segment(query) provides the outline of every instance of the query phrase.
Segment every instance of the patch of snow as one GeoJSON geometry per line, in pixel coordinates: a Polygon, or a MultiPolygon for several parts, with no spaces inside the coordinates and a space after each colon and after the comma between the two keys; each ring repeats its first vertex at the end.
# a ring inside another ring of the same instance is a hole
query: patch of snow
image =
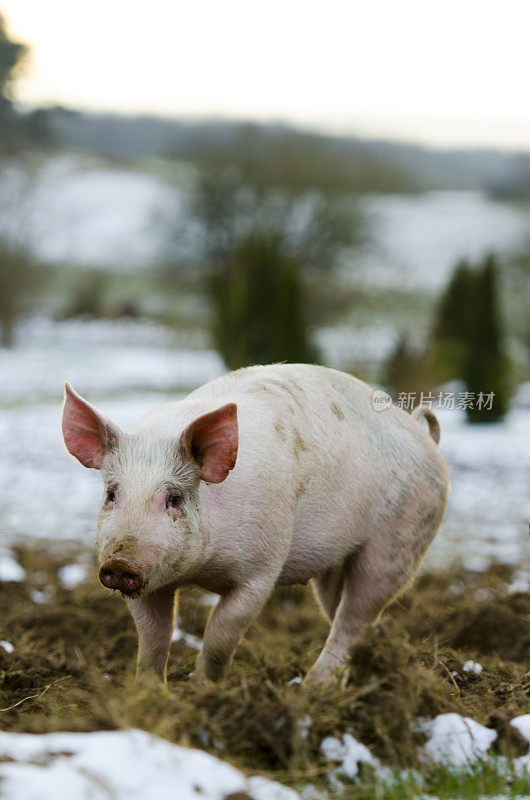
{"type": "Polygon", "coordinates": [[[519,386],[512,399],[512,407],[517,408],[523,408],[530,409],[530,381],[527,381],[519,386]]]}
{"type": "Polygon", "coordinates": [[[156,176],[131,169],[106,167],[95,160],[69,154],[47,159],[37,170],[26,169],[16,162],[0,171],[0,196],[9,197],[10,203],[0,203],[0,234],[27,247],[43,262],[62,262],[116,269],[125,268],[143,268],[156,264],[165,253],[170,234],[181,218],[181,195],[178,189],[156,176]]]}
{"type": "Polygon", "coordinates": [[[181,629],[179,625],[180,620],[178,620],[172,635],[171,641],[174,642],[183,641],[186,646],[197,651],[200,651],[202,647],[202,640],[198,637],[192,634],[186,632],[181,629]]]}
{"type": "Polygon", "coordinates": [[[449,495],[445,517],[426,558],[427,570],[461,560],[468,569],[483,571],[493,562],[524,565],[529,562],[528,533],[528,520],[530,516],[530,434],[530,409],[514,408],[502,423],[467,425],[463,411],[436,409],[442,431],[440,448],[447,462],[450,481],[453,493],[449,495]]]}
{"type": "Polygon", "coordinates": [[[522,736],[530,743],[530,714],[524,714],[526,715],[521,715],[513,719],[510,724],[517,729],[522,736]]]}
{"type": "Polygon", "coordinates": [[[316,332],[316,339],[319,350],[323,353],[325,363],[337,369],[346,369],[351,368],[351,363],[366,362],[380,363],[387,359],[396,346],[398,336],[395,327],[376,324],[362,327],[340,326],[321,328],[316,332]]]}
{"type": "Polygon", "coordinates": [[[0,643],[0,647],[1,647],[9,654],[11,654],[14,650],[14,645],[10,642],[6,640],[1,640],[0,643]]]}
{"type": "Polygon", "coordinates": [[[351,262],[357,276],[361,274],[365,281],[386,288],[394,286],[401,290],[405,287],[415,290],[419,287],[435,290],[444,286],[455,263],[462,258],[479,259],[489,252],[510,253],[525,247],[530,231],[530,220],[526,210],[490,199],[485,193],[477,191],[430,191],[414,196],[371,195],[362,199],[362,208],[370,224],[372,236],[368,245],[352,254],[351,262]]]}
{"type": "Polygon", "coordinates": [[[60,568],[57,573],[58,580],[65,589],[70,590],[74,589],[86,579],[88,572],[87,566],[79,563],[71,563],[60,568]]]}
{"type": "Polygon", "coordinates": [[[92,397],[124,391],[172,391],[197,386],[223,374],[225,367],[219,355],[210,349],[197,350],[178,346],[174,338],[166,327],[144,320],[125,321],[81,320],[55,322],[45,318],[33,318],[17,330],[15,344],[13,348],[0,348],[0,371],[3,380],[1,405],[33,402],[44,399],[61,401],[64,381],[68,379],[77,390],[92,397]]]}
{"type": "Polygon", "coordinates": [[[305,715],[305,716],[298,720],[298,726],[302,739],[307,739],[308,735],[309,735],[309,731],[313,723],[311,718],[309,715],[305,715]]]}
{"type": "Polygon", "coordinates": [[[530,572],[520,570],[514,574],[512,582],[508,585],[507,590],[508,594],[525,593],[530,591],[530,572]]]}
{"type": "MultiPolygon", "coordinates": [[[[530,714],[525,714],[512,719],[510,724],[530,743],[530,714]]],[[[514,767],[517,772],[530,772],[530,749],[528,753],[514,760],[514,767]]]]}
{"type": "Polygon", "coordinates": [[[43,590],[34,589],[30,591],[29,596],[32,602],[36,604],[43,604],[47,602],[52,598],[54,593],[52,587],[48,587],[43,590]]]}
{"type": "Polygon", "coordinates": [[[356,778],[359,770],[359,764],[365,763],[375,767],[379,765],[379,762],[365,746],[357,741],[351,734],[347,733],[343,735],[342,743],[338,738],[329,736],[322,741],[320,748],[322,753],[330,761],[341,762],[337,772],[350,779],[356,778]]]}
{"type": "Polygon", "coordinates": [[[329,794],[319,790],[314,784],[310,783],[305,785],[302,789],[300,793],[302,800],[329,800],[329,794]]]}
{"type": "Polygon", "coordinates": [[[419,722],[419,730],[427,735],[428,740],[421,750],[427,759],[436,763],[457,767],[469,767],[485,756],[490,746],[497,737],[497,732],[484,726],[471,719],[455,713],[440,714],[435,719],[419,722]]]}
{"type": "Polygon", "coordinates": [[[472,672],[477,675],[482,674],[483,668],[481,664],[477,662],[471,661],[473,660],[469,660],[464,663],[462,670],[465,672],[472,672]]]}
{"type": "Polygon", "coordinates": [[[248,779],[236,768],[205,752],[172,744],[140,730],[88,733],[56,733],[43,735],[0,732],[0,758],[12,761],[0,763],[3,800],[70,800],[75,797],[91,800],[153,800],[178,796],[179,800],[221,800],[229,794],[246,793],[255,800],[295,800],[300,796],[293,790],[260,777],[248,779]]]}
{"type": "Polygon", "coordinates": [[[219,595],[211,592],[206,592],[200,596],[200,603],[205,606],[210,607],[215,607],[219,599],[219,595]]]}
{"type": "Polygon", "coordinates": [[[487,570],[491,562],[491,557],[487,554],[473,554],[471,555],[465,555],[465,556],[462,562],[462,567],[466,570],[479,573],[487,570]]]}
{"type": "Polygon", "coordinates": [[[20,582],[24,580],[26,576],[25,570],[23,568],[16,560],[13,555],[3,552],[5,553],[0,554],[0,581],[9,582],[7,581],[20,582]]]}
{"type": "Polygon", "coordinates": [[[282,785],[276,782],[260,776],[253,776],[248,779],[248,791],[253,800],[300,800],[300,795],[293,789],[282,785]]]}

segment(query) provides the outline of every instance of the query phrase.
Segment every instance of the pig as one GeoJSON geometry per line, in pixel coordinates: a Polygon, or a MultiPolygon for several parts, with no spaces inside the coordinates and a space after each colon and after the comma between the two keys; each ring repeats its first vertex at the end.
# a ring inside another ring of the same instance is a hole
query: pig
{"type": "Polygon", "coordinates": [[[420,405],[411,415],[393,405],[383,408],[374,402],[374,389],[351,375],[325,367],[303,364],[276,364],[244,368],[209,382],[179,401],[165,403],[149,411],[128,433],[84,399],[66,382],[62,426],[66,447],[85,467],[100,470],[105,488],[97,523],[96,546],[101,584],[124,594],[138,631],[137,673],[153,673],[165,683],[168,654],[174,625],[179,587],[193,585],[221,595],[206,627],[193,678],[218,680],[224,677],[238,642],[277,586],[311,583],[330,625],[329,637],[305,679],[306,686],[324,686],[342,676],[365,622],[376,620],[388,603],[409,585],[443,517],[449,483],[444,460],[437,446],[440,429],[433,411],[420,405]],[[424,416],[430,431],[418,422],[424,416]]]}

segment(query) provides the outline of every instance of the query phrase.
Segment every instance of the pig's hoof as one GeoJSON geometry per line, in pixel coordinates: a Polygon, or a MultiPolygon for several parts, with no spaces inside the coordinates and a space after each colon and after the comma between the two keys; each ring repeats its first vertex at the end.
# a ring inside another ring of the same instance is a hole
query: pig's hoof
{"type": "Polygon", "coordinates": [[[322,676],[318,677],[310,675],[308,675],[304,680],[302,684],[304,688],[312,691],[315,690],[322,690],[327,688],[333,684],[339,682],[336,676],[322,676]]]}
{"type": "Polygon", "coordinates": [[[339,666],[334,664],[321,667],[317,666],[310,670],[303,682],[303,686],[310,689],[324,689],[334,685],[343,686],[344,676],[347,671],[345,665],[339,666]]]}
{"type": "Polygon", "coordinates": [[[335,653],[329,650],[323,652],[306,676],[303,685],[312,689],[323,689],[335,684],[343,688],[348,679],[349,674],[347,655],[335,653]]]}
{"type": "Polygon", "coordinates": [[[302,684],[304,688],[312,690],[323,689],[330,685],[333,681],[333,676],[331,675],[323,676],[325,675],[315,675],[309,672],[302,684]]]}
{"type": "Polygon", "coordinates": [[[141,691],[150,694],[155,694],[165,696],[171,694],[166,680],[163,680],[155,674],[149,673],[142,673],[136,676],[134,681],[136,686],[141,691]]]}
{"type": "Polygon", "coordinates": [[[230,664],[230,660],[220,660],[205,656],[201,653],[198,658],[195,668],[194,677],[196,676],[203,681],[209,681],[215,683],[222,681],[226,676],[230,664]]]}
{"type": "Polygon", "coordinates": [[[194,671],[189,675],[189,680],[192,684],[210,686],[218,681],[222,678],[213,677],[211,673],[200,667],[196,667],[194,671]]]}
{"type": "Polygon", "coordinates": [[[207,677],[202,671],[196,669],[188,675],[188,680],[191,684],[196,685],[206,684],[210,682],[207,677]]]}

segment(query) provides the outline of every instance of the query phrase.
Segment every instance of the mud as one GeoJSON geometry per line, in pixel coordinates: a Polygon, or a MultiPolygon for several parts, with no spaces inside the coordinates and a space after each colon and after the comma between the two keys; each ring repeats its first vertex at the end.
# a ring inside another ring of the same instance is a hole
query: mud
{"type": "MultiPolygon", "coordinates": [[[[61,587],[56,571],[71,557],[59,557],[47,550],[23,549],[17,554],[28,575],[24,583],[0,583],[0,638],[15,645],[11,655],[0,647],[0,727],[5,730],[41,732],[59,730],[83,731],[136,726],[180,743],[200,747],[243,767],[293,779],[301,774],[317,776],[327,768],[318,748],[324,736],[350,731],[388,764],[414,766],[420,739],[414,724],[418,718],[455,710],[499,731],[497,750],[502,754],[521,755],[528,748],[508,725],[510,718],[530,711],[530,594],[508,592],[513,573],[506,567],[496,567],[483,574],[463,571],[422,576],[386,613],[377,625],[367,628],[354,654],[344,684],[312,695],[300,686],[286,685],[295,675],[303,675],[319,653],[329,627],[317,609],[310,588],[279,589],[238,648],[229,677],[223,685],[198,686],[187,681],[197,653],[180,641],[171,646],[168,692],[152,686],[138,686],[133,679],[136,638],[134,626],[123,600],[99,587],[95,567],[83,583],[71,591],[61,587]],[[480,674],[462,671],[463,664],[472,658],[484,667],[480,674]],[[35,603],[35,589],[46,594],[46,602],[35,603]],[[300,724],[309,716],[312,725],[300,724]]],[[[181,593],[180,628],[201,637],[210,608],[201,601],[201,591],[191,590],[181,593]]]]}

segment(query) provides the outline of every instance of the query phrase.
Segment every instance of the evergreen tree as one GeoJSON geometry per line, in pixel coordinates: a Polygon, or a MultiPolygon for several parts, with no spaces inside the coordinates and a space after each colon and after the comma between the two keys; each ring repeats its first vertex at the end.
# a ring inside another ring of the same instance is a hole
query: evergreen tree
{"type": "Polygon", "coordinates": [[[464,259],[457,264],[440,304],[435,331],[435,335],[439,338],[448,338],[461,339],[466,337],[467,313],[471,298],[473,275],[471,267],[468,261],[464,259]]]}
{"type": "Polygon", "coordinates": [[[299,274],[299,265],[294,257],[286,255],[277,236],[257,231],[243,241],[234,256],[226,262],[224,268],[214,273],[211,279],[211,295],[215,312],[214,335],[216,345],[230,368],[235,369],[245,365],[284,361],[316,361],[317,355],[311,344],[303,314],[303,289],[299,274]]]}
{"type": "MultiPolygon", "coordinates": [[[[241,175],[231,168],[219,172],[207,172],[202,175],[191,198],[189,221],[185,229],[193,231],[193,246],[188,248],[198,258],[197,269],[204,272],[213,312],[212,331],[215,344],[230,368],[278,361],[315,362],[319,357],[311,340],[307,296],[310,286],[315,292],[332,269],[339,251],[358,237],[358,219],[350,201],[330,200],[318,194],[299,195],[268,189],[241,181],[241,175]]],[[[185,230],[179,243],[182,249],[188,250],[185,230]]]]}
{"type": "Polygon", "coordinates": [[[441,380],[460,378],[465,382],[467,390],[475,395],[473,406],[465,409],[469,422],[493,422],[502,418],[507,410],[508,391],[507,360],[503,351],[497,280],[497,264],[494,255],[489,255],[480,267],[472,268],[466,260],[459,263],[441,299],[434,330],[434,352],[441,380]],[[494,392],[492,409],[483,398],[478,402],[479,394],[487,395],[494,392]]]}
{"type": "Polygon", "coordinates": [[[462,376],[464,367],[468,357],[469,323],[470,310],[473,305],[474,275],[472,268],[467,260],[461,260],[457,265],[446,289],[442,296],[438,310],[434,331],[434,348],[438,370],[442,381],[450,380],[456,376],[462,376]]]}
{"type": "Polygon", "coordinates": [[[394,350],[390,355],[385,365],[383,377],[383,382],[389,389],[395,399],[401,392],[414,392],[418,390],[419,370],[420,357],[413,352],[410,347],[406,336],[402,334],[399,338],[394,350]]]}
{"type": "Polygon", "coordinates": [[[490,255],[485,260],[482,268],[475,273],[473,298],[469,308],[466,356],[462,376],[469,391],[475,394],[473,406],[466,409],[469,422],[495,422],[502,418],[507,410],[508,393],[507,380],[507,360],[503,352],[498,303],[497,272],[497,263],[494,256],[490,255]],[[475,398],[481,393],[486,394],[494,393],[492,408],[479,408],[475,398]]]}

